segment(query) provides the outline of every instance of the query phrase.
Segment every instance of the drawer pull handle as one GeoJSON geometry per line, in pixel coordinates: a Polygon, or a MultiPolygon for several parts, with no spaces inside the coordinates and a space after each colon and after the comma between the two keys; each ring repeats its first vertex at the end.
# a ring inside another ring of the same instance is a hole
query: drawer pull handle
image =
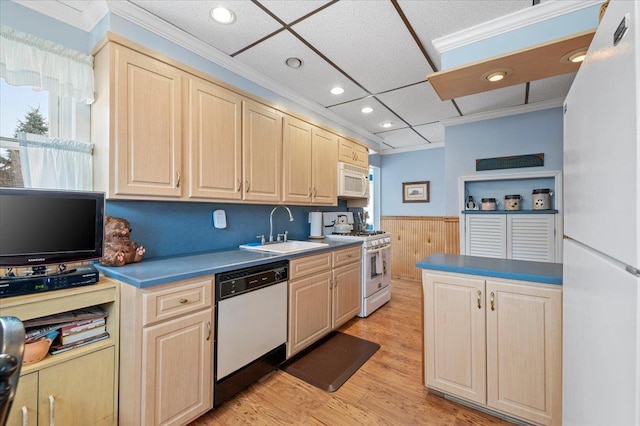
{"type": "Polygon", "coordinates": [[[24,426],[28,426],[28,410],[26,406],[24,406],[21,408],[22,416],[22,420],[23,418],[22,425],[24,426]]]}
{"type": "Polygon", "coordinates": [[[49,422],[49,426],[54,426],[55,403],[55,400],[53,395],[48,395],[50,414],[49,422]]]}
{"type": "Polygon", "coordinates": [[[178,187],[180,187],[181,178],[181,174],[179,170],[177,173],[177,182],[176,187],[180,188],[178,187]]]}
{"type": "Polygon", "coordinates": [[[207,335],[206,340],[209,341],[211,337],[211,333],[212,331],[211,326],[211,322],[209,321],[207,321],[207,335]]]}
{"type": "Polygon", "coordinates": [[[478,290],[477,293],[477,305],[478,309],[481,309],[482,305],[481,307],[481,290],[478,290]]]}
{"type": "Polygon", "coordinates": [[[237,191],[235,192],[239,192],[241,191],[242,183],[241,179],[237,179],[238,184],[237,191]]]}
{"type": "Polygon", "coordinates": [[[490,295],[491,310],[494,311],[495,309],[494,292],[491,292],[490,295]]]}
{"type": "Polygon", "coordinates": [[[179,300],[180,305],[181,304],[185,304],[189,302],[189,300],[185,298],[183,298],[179,300]]]}

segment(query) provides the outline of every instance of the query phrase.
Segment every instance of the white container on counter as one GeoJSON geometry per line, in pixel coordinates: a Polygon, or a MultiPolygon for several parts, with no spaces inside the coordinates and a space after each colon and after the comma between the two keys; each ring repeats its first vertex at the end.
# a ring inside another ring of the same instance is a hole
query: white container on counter
{"type": "Polygon", "coordinates": [[[482,198],[481,203],[481,210],[486,211],[493,211],[497,210],[497,203],[495,198],[482,198]]]}
{"type": "Polygon", "coordinates": [[[532,210],[547,210],[551,209],[551,197],[553,193],[550,189],[546,188],[547,189],[534,189],[532,192],[532,210]]]}
{"type": "Polygon", "coordinates": [[[505,195],[504,198],[504,210],[512,211],[517,210],[521,210],[522,198],[519,194],[514,194],[512,195],[505,195]]]}

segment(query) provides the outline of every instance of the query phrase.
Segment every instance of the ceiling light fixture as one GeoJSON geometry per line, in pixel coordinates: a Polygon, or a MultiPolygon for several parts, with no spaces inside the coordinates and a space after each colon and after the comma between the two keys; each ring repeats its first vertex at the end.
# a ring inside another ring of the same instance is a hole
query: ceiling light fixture
{"type": "Polygon", "coordinates": [[[235,22],[235,14],[230,10],[223,7],[217,7],[210,10],[210,16],[217,22],[223,24],[229,24],[235,22]]]}
{"type": "Polygon", "coordinates": [[[292,68],[298,68],[302,66],[303,65],[303,61],[300,59],[296,57],[290,57],[285,60],[286,65],[292,68]]]}
{"type": "Polygon", "coordinates": [[[363,107],[361,110],[362,113],[367,114],[372,112],[375,110],[371,107],[366,106],[368,107],[363,107]]]}
{"type": "Polygon", "coordinates": [[[496,82],[502,80],[506,76],[506,72],[502,71],[496,71],[498,72],[493,72],[488,75],[485,77],[488,81],[492,82],[496,82]]]}
{"type": "Polygon", "coordinates": [[[343,93],[344,93],[344,89],[341,87],[333,87],[330,92],[335,95],[339,95],[343,93]]]}
{"type": "Polygon", "coordinates": [[[382,122],[382,127],[385,128],[389,128],[393,126],[393,122],[384,122],[383,124],[382,122]]]}

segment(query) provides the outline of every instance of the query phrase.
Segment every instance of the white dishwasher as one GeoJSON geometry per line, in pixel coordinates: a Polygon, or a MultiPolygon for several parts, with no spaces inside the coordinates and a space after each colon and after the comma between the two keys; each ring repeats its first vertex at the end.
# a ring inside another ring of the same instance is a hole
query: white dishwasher
{"type": "Polygon", "coordinates": [[[215,356],[214,375],[214,406],[218,406],[227,399],[279,366],[286,358],[287,323],[288,261],[282,261],[216,274],[215,340],[214,345],[215,356]]]}

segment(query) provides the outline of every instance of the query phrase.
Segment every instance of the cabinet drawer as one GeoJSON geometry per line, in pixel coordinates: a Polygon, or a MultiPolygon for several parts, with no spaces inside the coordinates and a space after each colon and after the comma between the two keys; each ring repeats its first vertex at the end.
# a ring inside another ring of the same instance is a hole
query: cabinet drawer
{"type": "Polygon", "coordinates": [[[183,315],[207,307],[212,306],[213,284],[213,276],[206,276],[177,282],[143,293],[142,297],[143,319],[143,326],[179,315],[183,315]]]}
{"type": "Polygon", "coordinates": [[[330,252],[325,253],[299,258],[294,259],[290,261],[290,268],[289,272],[291,280],[314,273],[330,269],[332,264],[332,253],[330,252]]]}
{"type": "Polygon", "coordinates": [[[334,268],[354,262],[358,262],[361,260],[362,252],[362,246],[355,246],[344,249],[338,250],[332,252],[333,258],[333,266],[334,268]]]}

